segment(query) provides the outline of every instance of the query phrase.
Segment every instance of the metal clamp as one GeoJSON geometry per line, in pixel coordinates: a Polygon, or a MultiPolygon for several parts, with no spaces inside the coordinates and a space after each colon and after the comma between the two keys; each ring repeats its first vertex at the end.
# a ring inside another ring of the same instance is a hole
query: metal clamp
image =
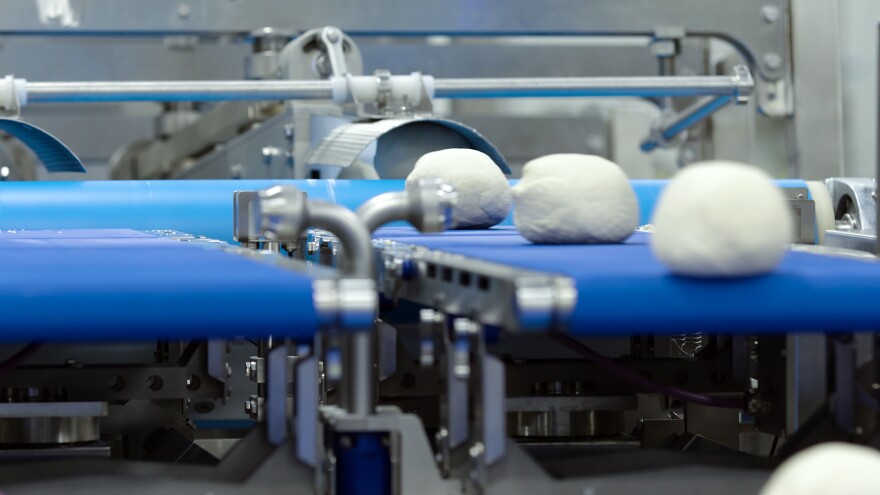
{"type": "Polygon", "coordinates": [[[19,118],[21,108],[26,102],[26,80],[16,78],[12,75],[6,75],[0,82],[0,116],[14,118],[19,118]]]}
{"type": "Polygon", "coordinates": [[[317,280],[313,282],[314,305],[319,319],[319,325],[322,329],[345,330],[366,330],[371,328],[377,315],[378,298],[374,279],[346,279],[334,280],[317,280]]]}

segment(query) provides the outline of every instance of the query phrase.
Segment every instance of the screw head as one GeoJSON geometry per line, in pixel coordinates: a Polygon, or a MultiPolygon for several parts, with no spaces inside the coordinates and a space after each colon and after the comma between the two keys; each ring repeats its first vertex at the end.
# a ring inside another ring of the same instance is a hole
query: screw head
{"type": "Polygon", "coordinates": [[[184,19],[188,19],[191,14],[191,7],[187,3],[182,3],[177,6],[176,11],[179,18],[184,19]]]}
{"type": "Polygon", "coordinates": [[[768,52],[770,53],[765,54],[763,58],[764,65],[771,70],[777,70],[781,68],[783,64],[783,60],[781,56],[777,53],[773,52],[768,52]]]}
{"type": "Polygon", "coordinates": [[[763,20],[769,24],[773,24],[778,21],[781,15],[781,12],[778,6],[771,4],[767,4],[762,7],[761,11],[763,20]]]}

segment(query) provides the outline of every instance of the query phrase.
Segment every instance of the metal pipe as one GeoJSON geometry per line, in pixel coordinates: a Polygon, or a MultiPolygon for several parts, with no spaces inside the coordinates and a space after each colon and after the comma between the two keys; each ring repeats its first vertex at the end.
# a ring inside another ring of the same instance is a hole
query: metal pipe
{"type": "MultiPolygon", "coordinates": [[[[712,95],[744,96],[750,93],[753,85],[750,77],[745,79],[738,75],[728,76],[608,77],[586,78],[528,78],[436,79],[433,84],[435,97],[442,98],[586,97],[666,97],[712,95]]],[[[27,103],[34,103],[152,101],[207,101],[329,99],[334,97],[334,83],[328,80],[297,81],[254,80],[250,81],[161,81],[95,82],[26,82],[27,103]]]]}
{"type": "Polygon", "coordinates": [[[356,214],[367,228],[370,232],[374,232],[382,226],[393,221],[407,219],[409,215],[410,202],[408,194],[405,192],[393,192],[385,193],[370,199],[357,209],[356,214]]]}
{"type": "Polygon", "coordinates": [[[373,345],[374,331],[359,331],[345,334],[343,346],[343,383],[341,387],[342,397],[342,406],[348,413],[358,415],[368,415],[373,413],[375,402],[375,386],[376,378],[373,363],[374,358],[373,345]]]}
{"type": "Polygon", "coordinates": [[[675,97],[709,95],[720,96],[724,95],[735,96],[751,91],[750,82],[742,80],[738,75],[732,76],[670,76],[648,77],[601,77],[579,78],[500,78],[478,79],[436,79],[434,85],[436,98],[497,98],[530,97],[659,97],[669,96],[675,97]]]}
{"type": "Polygon", "coordinates": [[[396,221],[405,220],[422,232],[437,232],[446,230],[451,227],[452,210],[457,201],[457,196],[452,187],[439,179],[424,178],[408,183],[405,191],[385,193],[375,197],[362,204],[356,211],[357,215],[370,232],[374,232],[383,225],[396,221]]]}
{"type": "Polygon", "coordinates": [[[343,206],[319,201],[307,201],[305,193],[291,186],[275,186],[259,192],[257,199],[258,205],[250,208],[258,217],[253,219],[253,225],[258,228],[258,233],[273,241],[286,242],[295,242],[309,228],[317,228],[329,231],[336,235],[343,246],[346,264],[343,268],[349,278],[373,279],[376,264],[373,252],[371,234],[353,211],[343,206]]]}
{"type": "Polygon", "coordinates": [[[324,202],[310,201],[308,209],[308,226],[330,231],[338,237],[343,247],[347,262],[343,268],[348,276],[355,278],[373,279],[376,271],[376,262],[373,252],[371,234],[353,211],[341,206],[324,202]]]}
{"type": "Polygon", "coordinates": [[[641,150],[648,153],[664,143],[668,143],[681,133],[701,121],[708,117],[718,110],[728,105],[733,101],[733,97],[725,95],[726,96],[710,97],[702,99],[674,116],[669,120],[653,131],[651,136],[640,144],[641,150]]]}
{"type": "Polygon", "coordinates": [[[247,81],[178,81],[80,82],[26,82],[27,103],[109,102],[148,101],[211,101],[325,99],[332,98],[332,83],[326,80],[310,81],[299,81],[249,80],[247,81]]]}

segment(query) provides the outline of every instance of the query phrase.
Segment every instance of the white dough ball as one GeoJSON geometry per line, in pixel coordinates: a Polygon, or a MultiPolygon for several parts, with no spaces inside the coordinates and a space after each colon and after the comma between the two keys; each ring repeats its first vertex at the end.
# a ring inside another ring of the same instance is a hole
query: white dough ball
{"type": "Polygon", "coordinates": [[[629,237],[637,226],[639,217],[638,201],[626,175],[618,165],[601,157],[581,154],[552,154],[532,160],[524,166],[522,179],[512,190],[514,198],[514,222],[520,233],[531,242],[541,244],[619,243],[629,237]]]}
{"type": "Polygon", "coordinates": [[[811,447],[793,456],[776,469],[761,491],[761,495],[864,495],[880,493],[880,454],[873,448],[839,442],[832,442],[811,447]]]}
{"type": "Polygon", "coordinates": [[[466,229],[475,229],[488,228],[502,222],[507,216],[511,207],[510,187],[502,171],[489,156],[477,150],[456,148],[431,152],[424,155],[417,161],[413,170],[406,179],[407,185],[421,178],[440,178],[453,187],[457,193],[458,201],[453,211],[453,228],[466,229]]]}
{"type": "Polygon", "coordinates": [[[713,161],[692,165],[679,172],[659,198],[653,217],[654,234],[651,241],[654,254],[675,274],[698,277],[735,277],[756,275],[772,271],[784,255],[793,235],[792,217],[784,194],[772,183],[770,176],[758,168],[734,162],[713,161]]]}

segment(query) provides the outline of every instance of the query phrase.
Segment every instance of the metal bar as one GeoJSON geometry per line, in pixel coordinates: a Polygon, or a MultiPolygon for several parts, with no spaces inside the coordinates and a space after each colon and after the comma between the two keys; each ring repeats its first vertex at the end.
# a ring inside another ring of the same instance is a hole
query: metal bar
{"type": "MultiPolygon", "coordinates": [[[[744,81],[738,76],[663,76],[657,77],[538,78],[437,79],[434,83],[436,98],[507,98],[530,97],[627,97],[740,96],[751,91],[752,83],[744,81]]],[[[329,99],[333,96],[332,83],[328,81],[131,81],[127,82],[27,82],[27,103],[157,101],[205,101],[329,99]]]]}
{"type": "Polygon", "coordinates": [[[223,101],[246,100],[327,99],[332,98],[332,90],[330,81],[165,81],[111,82],[27,82],[27,103],[109,102],[150,101],[223,101]]]}
{"type": "Polygon", "coordinates": [[[95,417],[107,415],[107,402],[22,402],[20,403],[10,403],[0,404],[0,418],[56,417],[95,417]]]}
{"type": "Polygon", "coordinates": [[[579,78],[497,78],[475,79],[437,79],[434,85],[436,98],[503,98],[526,97],[669,97],[700,96],[735,96],[748,87],[736,76],[658,76],[654,77],[601,77],[579,78]]]}
{"type": "Polygon", "coordinates": [[[640,145],[641,150],[645,152],[650,152],[665,142],[671,141],[682,132],[710,116],[718,110],[728,105],[734,99],[728,95],[723,96],[707,97],[702,99],[684,110],[680,113],[674,116],[640,145]]]}
{"type": "Polygon", "coordinates": [[[373,331],[358,331],[346,334],[343,349],[344,361],[342,391],[345,409],[351,414],[364,416],[372,414],[375,409],[375,385],[376,379],[373,364],[373,331]]]}

